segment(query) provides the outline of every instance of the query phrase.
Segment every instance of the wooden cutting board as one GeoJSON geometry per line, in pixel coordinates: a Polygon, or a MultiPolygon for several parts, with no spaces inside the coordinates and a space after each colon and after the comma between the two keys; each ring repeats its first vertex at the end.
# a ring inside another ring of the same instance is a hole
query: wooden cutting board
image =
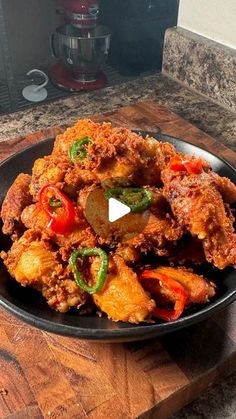
{"type": "MultiPolygon", "coordinates": [[[[207,321],[183,331],[178,332],[160,339],[129,344],[101,344],[82,341],[50,334],[36,329],[22,322],[0,309],[0,418],[66,418],[114,419],[135,418],[165,418],[193,399],[211,383],[234,370],[236,366],[236,304],[234,303],[226,310],[207,321]]],[[[97,121],[110,121],[114,124],[146,130],[160,131],[189,141],[219,155],[232,164],[236,163],[236,154],[231,151],[210,137],[165,108],[153,102],[144,102],[104,114],[96,115],[91,118],[97,121]]],[[[19,137],[0,143],[0,157],[4,158],[23,147],[54,135],[62,130],[62,126],[39,133],[35,133],[25,137],[19,137]]]]}

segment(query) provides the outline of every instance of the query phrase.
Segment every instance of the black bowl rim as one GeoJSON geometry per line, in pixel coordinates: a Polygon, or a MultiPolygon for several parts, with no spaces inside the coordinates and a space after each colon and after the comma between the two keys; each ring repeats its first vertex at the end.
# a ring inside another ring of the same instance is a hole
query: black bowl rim
{"type": "Polygon", "coordinates": [[[42,319],[10,303],[4,298],[0,296],[0,305],[9,312],[20,319],[29,324],[43,330],[60,335],[74,337],[89,340],[98,340],[107,341],[115,339],[119,341],[128,341],[133,338],[138,336],[141,339],[164,335],[200,322],[210,317],[210,313],[215,314],[223,309],[236,300],[236,290],[226,295],[222,298],[192,314],[178,319],[169,323],[162,323],[135,325],[121,329],[100,329],[84,328],[73,326],[54,323],[48,320],[42,319]]]}
{"type": "MultiPolygon", "coordinates": [[[[20,319],[29,324],[43,330],[61,335],[75,337],[88,340],[111,341],[115,341],[120,342],[129,341],[136,338],[142,339],[155,337],[170,333],[200,322],[223,309],[236,300],[236,289],[217,299],[212,303],[206,305],[196,312],[180,318],[172,322],[167,323],[143,324],[134,325],[119,329],[101,329],[83,328],[75,326],[67,325],[40,318],[32,314],[30,314],[25,310],[20,308],[0,295],[0,305],[9,312],[20,319]]],[[[220,157],[203,148],[184,140],[169,135],[143,130],[132,130],[145,135],[151,135],[158,140],[163,141],[174,140],[180,143],[189,145],[197,150],[201,150],[218,159],[236,173],[236,169],[226,161],[220,157]]],[[[54,140],[53,138],[49,138],[24,148],[5,159],[0,163],[0,167],[7,163],[7,162],[30,149],[39,147],[42,144],[54,140]]]]}

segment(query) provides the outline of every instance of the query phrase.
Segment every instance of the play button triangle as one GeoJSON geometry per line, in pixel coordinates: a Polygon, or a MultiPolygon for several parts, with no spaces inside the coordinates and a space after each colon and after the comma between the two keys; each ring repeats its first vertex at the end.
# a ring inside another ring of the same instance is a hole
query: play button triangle
{"type": "Polygon", "coordinates": [[[108,202],[109,206],[109,212],[108,214],[109,222],[114,222],[119,219],[126,215],[131,211],[129,207],[121,202],[113,198],[110,198],[108,202]]]}

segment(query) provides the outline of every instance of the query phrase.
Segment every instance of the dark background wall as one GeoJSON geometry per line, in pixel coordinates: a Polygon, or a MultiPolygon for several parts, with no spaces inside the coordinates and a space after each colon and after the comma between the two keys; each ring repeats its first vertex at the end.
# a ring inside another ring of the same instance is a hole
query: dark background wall
{"type": "MultiPolygon", "coordinates": [[[[100,0],[101,12],[100,21],[111,28],[112,36],[110,63],[125,74],[138,74],[151,68],[160,69],[161,65],[162,50],[165,28],[176,25],[177,20],[179,0],[100,0]]],[[[53,60],[50,53],[49,42],[49,36],[59,24],[59,18],[55,11],[55,0],[1,0],[3,7],[9,47],[14,75],[22,74],[35,67],[42,66],[46,67],[51,64],[53,60]]],[[[4,56],[0,50],[0,79],[5,77],[4,72],[4,56]]]]}
{"type": "Polygon", "coordinates": [[[139,74],[142,72],[154,69],[161,70],[162,60],[162,54],[165,30],[169,27],[175,26],[177,22],[179,4],[179,0],[100,0],[101,8],[101,18],[103,22],[112,28],[112,36],[110,60],[112,64],[118,68],[121,73],[129,75],[139,74]]]}
{"type": "MultiPolygon", "coordinates": [[[[36,66],[47,65],[52,62],[49,45],[49,36],[51,32],[53,32],[58,23],[58,17],[55,12],[55,5],[53,0],[1,0],[2,3],[9,48],[13,70],[15,74],[25,73],[36,66]]],[[[0,60],[4,62],[4,57],[0,56],[0,60]]],[[[0,78],[3,78],[3,73],[0,73],[0,78]]]]}

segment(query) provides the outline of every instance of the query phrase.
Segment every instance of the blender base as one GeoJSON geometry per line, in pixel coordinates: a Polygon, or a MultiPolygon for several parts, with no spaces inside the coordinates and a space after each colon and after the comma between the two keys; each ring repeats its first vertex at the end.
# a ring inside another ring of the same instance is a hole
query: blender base
{"type": "Polygon", "coordinates": [[[107,80],[105,74],[101,71],[97,73],[95,81],[87,82],[82,82],[78,80],[73,79],[71,72],[63,63],[55,63],[49,70],[49,76],[53,84],[62,89],[68,91],[72,92],[81,91],[90,91],[102,88],[106,86],[107,80]]]}

